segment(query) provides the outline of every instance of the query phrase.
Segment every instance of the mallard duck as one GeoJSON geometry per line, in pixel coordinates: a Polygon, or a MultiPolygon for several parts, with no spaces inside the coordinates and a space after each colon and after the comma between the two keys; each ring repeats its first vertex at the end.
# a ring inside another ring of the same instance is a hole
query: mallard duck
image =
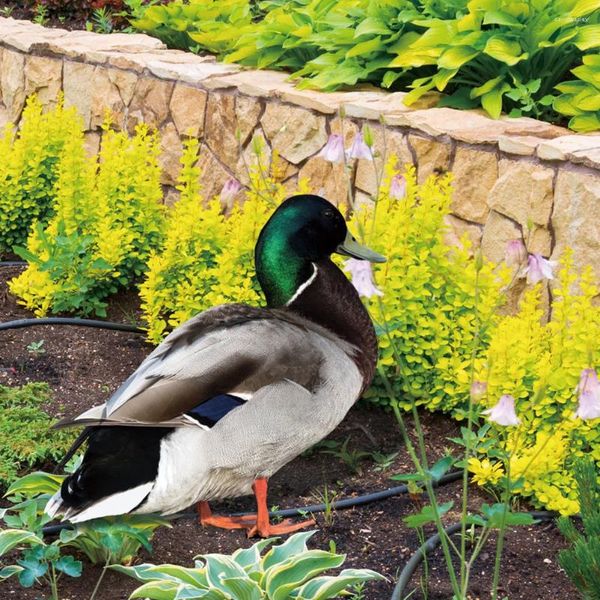
{"type": "Polygon", "coordinates": [[[348,230],[341,212],[326,200],[314,195],[297,195],[286,200],[275,211],[261,231],[255,249],[256,274],[267,301],[266,309],[240,304],[221,305],[202,312],[177,328],[152,352],[104,405],[93,408],[76,417],[58,422],[57,427],[88,425],[88,445],[80,467],[63,481],[61,488],[49,501],[45,511],[52,516],[59,514],[75,523],[106,516],[130,513],[175,513],[197,503],[201,524],[247,529],[249,535],[267,536],[294,531],[314,522],[270,524],[267,506],[267,480],[288,462],[332,432],[371,382],[377,358],[377,343],[373,325],[354,287],[330,258],[333,252],[379,263],[386,258],[357,243],[348,230]],[[241,518],[213,515],[207,501],[247,495],[255,492],[257,514],[241,518]]]}

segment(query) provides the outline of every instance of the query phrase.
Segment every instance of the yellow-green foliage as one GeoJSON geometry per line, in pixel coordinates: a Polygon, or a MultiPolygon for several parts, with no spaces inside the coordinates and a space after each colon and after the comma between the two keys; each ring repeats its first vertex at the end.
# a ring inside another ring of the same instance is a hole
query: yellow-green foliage
{"type": "Polygon", "coordinates": [[[46,227],[39,223],[29,237],[26,248],[17,248],[17,252],[29,262],[27,270],[10,282],[10,290],[19,297],[21,302],[40,316],[50,312],[75,312],[105,316],[106,297],[131,281],[143,272],[150,252],[161,241],[164,222],[158,158],[159,145],[157,136],[148,132],[147,127],[139,126],[133,138],[105,127],[101,152],[98,158],[88,158],[84,148],[82,131],[72,132],[60,156],[55,190],[54,215],[46,227]]]}
{"type": "MultiPolygon", "coordinates": [[[[384,294],[382,298],[374,297],[367,303],[379,329],[380,363],[392,383],[396,397],[402,407],[407,408],[413,403],[425,405],[431,410],[449,411],[463,405],[468,396],[471,359],[477,325],[474,309],[476,271],[474,261],[469,258],[470,242],[464,237],[461,248],[451,248],[443,241],[447,230],[444,220],[449,211],[451,195],[451,176],[431,177],[421,186],[417,186],[414,167],[408,167],[405,174],[407,185],[406,197],[401,200],[390,199],[388,191],[395,161],[393,157],[387,168],[387,175],[376,211],[365,209],[359,212],[355,229],[364,230],[368,243],[388,258],[388,262],[375,267],[376,279],[384,294]]],[[[493,274],[492,265],[485,263],[479,274],[479,318],[490,325],[494,323],[501,295],[502,274],[493,274]]],[[[384,405],[389,403],[388,395],[377,379],[368,393],[369,398],[384,405]]],[[[486,343],[489,335],[487,327],[482,334],[482,344],[486,343]]]]}
{"type": "MultiPolygon", "coordinates": [[[[518,428],[509,428],[506,448],[511,454],[511,478],[524,477],[521,493],[532,497],[536,503],[564,514],[572,514],[578,510],[576,487],[572,469],[574,458],[588,454],[600,465],[600,423],[596,420],[584,422],[573,418],[577,402],[576,389],[582,369],[600,367],[600,307],[594,305],[593,298],[599,293],[592,270],[587,269],[579,278],[575,274],[571,252],[567,252],[562,256],[559,278],[553,290],[552,314],[549,322],[544,323],[538,286],[526,292],[517,315],[504,317],[492,335],[486,359],[478,369],[477,378],[488,383],[487,405],[493,405],[502,394],[512,394],[516,400],[516,410],[523,423],[518,428]]],[[[493,439],[502,440],[502,427],[489,431],[493,439]]]]}
{"type": "MultiPolygon", "coordinates": [[[[250,184],[243,203],[237,205],[225,217],[219,198],[203,199],[198,182],[200,174],[197,164],[198,140],[187,140],[182,158],[182,168],[177,188],[181,196],[169,214],[164,245],[149,260],[147,278],[141,286],[142,309],[148,325],[148,338],[154,342],[159,342],[169,330],[201,311],[216,305],[228,302],[240,302],[257,305],[261,303],[261,295],[254,269],[254,246],[260,230],[275,206],[282,202],[287,194],[278,177],[277,156],[273,157],[269,169],[262,164],[262,149],[257,140],[253,145],[258,159],[255,164],[249,165],[250,184]]],[[[306,191],[304,182],[300,189],[306,191]]]]}
{"type": "Polygon", "coordinates": [[[25,244],[31,226],[34,221],[47,222],[52,213],[52,207],[55,196],[54,185],[58,174],[57,163],[65,142],[82,129],[81,120],[74,108],[64,108],[61,100],[54,110],[43,113],[41,104],[36,97],[32,96],[28,100],[22,116],[21,125],[17,133],[9,124],[5,129],[0,141],[0,255],[10,252],[15,245],[25,244]]]}

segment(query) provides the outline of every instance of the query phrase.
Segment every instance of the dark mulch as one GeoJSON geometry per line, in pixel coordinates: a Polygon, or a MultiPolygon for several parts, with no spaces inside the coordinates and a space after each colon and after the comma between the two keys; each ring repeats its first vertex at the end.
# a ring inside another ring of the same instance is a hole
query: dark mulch
{"type": "MultiPolygon", "coordinates": [[[[0,333],[0,385],[20,385],[30,381],[47,381],[54,391],[54,400],[45,408],[54,416],[77,412],[104,401],[151,349],[138,335],[102,330],[44,326],[0,333]],[[31,355],[26,346],[43,339],[45,353],[37,357],[31,355]]],[[[377,471],[369,459],[362,463],[363,473],[352,473],[339,458],[318,452],[295,460],[272,478],[270,504],[284,508],[314,503],[327,485],[329,492],[345,498],[393,486],[390,474],[412,471],[409,458],[403,449],[393,416],[367,404],[356,406],[330,438],[342,441],[351,436],[350,447],[385,452],[401,451],[392,467],[384,472],[377,471]]],[[[421,508],[403,495],[363,507],[336,512],[332,523],[325,523],[322,515],[318,516],[318,531],[311,542],[315,547],[328,548],[330,541],[334,541],[338,551],[347,554],[346,567],[371,567],[387,576],[390,582],[370,586],[366,595],[367,600],[384,600],[390,597],[397,573],[419,545],[415,533],[403,525],[402,518],[421,508]]],[[[550,524],[512,530],[508,533],[502,572],[503,594],[514,600],[575,600],[578,595],[557,564],[556,553],[566,545],[554,525],[550,524]]],[[[160,529],[153,540],[154,552],[151,557],[143,553],[140,560],[157,563],[166,562],[191,565],[193,555],[215,552],[231,553],[237,548],[252,543],[241,533],[200,527],[192,518],[175,521],[172,529],[160,529]]],[[[423,415],[430,457],[439,457],[450,444],[446,439],[457,434],[457,425],[441,415],[423,415]]],[[[81,579],[64,578],[60,583],[62,600],[82,600],[88,598],[101,570],[86,563],[81,579]]],[[[470,598],[488,598],[495,548],[490,544],[475,565],[470,598]]],[[[17,268],[0,268],[0,322],[29,316],[6,291],[6,280],[17,273],[17,268]]],[[[436,554],[430,561],[430,600],[448,600],[451,596],[441,556],[436,554]]],[[[124,600],[137,584],[111,571],[105,579],[99,600],[124,600]]],[[[110,319],[126,322],[136,321],[137,315],[135,295],[122,295],[111,306],[110,319]]],[[[35,600],[46,593],[39,587],[23,591],[14,580],[0,584],[0,598],[35,600]]],[[[220,511],[239,511],[252,509],[251,498],[241,498],[213,507],[220,511]]],[[[440,488],[440,500],[460,502],[460,486],[459,482],[440,488]]],[[[490,500],[475,489],[471,498],[473,507],[490,500]]],[[[457,520],[455,512],[448,515],[448,523],[457,520]]],[[[411,583],[418,587],[418,572],[411,583]]],[[[424,597],[418,592],[411,597],[416,600],[424,597]]]]}

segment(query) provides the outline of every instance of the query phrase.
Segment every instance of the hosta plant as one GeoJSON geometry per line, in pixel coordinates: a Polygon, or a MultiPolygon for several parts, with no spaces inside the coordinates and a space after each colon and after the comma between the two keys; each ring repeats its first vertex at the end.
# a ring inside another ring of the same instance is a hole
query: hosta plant
{"type": "Polygon", "coordinates": [[[340,567],[346,557],[330,551],[308,550],[306,542],[316,532],[302,532],[291,536],[283,543],[274,546],[275,538],[263,540],[246,549],[239,549],[231,555],[209,554],[199,557],[194,567],[183,567],[169,564],[161,565],[144,564],[130,567],[116,566],[111,568],[145,582],[134,591],[130,598],[145,598],[153,600],[175,600],[181,598],[205,598],[209,600],[285,600],[295,598],[306,600],[324,600],[340,596],[347,588],[362,582],[384,580],[384,577],[369,569],[346,569],[335,575],[321,575],[326,571],[340,567]]]}

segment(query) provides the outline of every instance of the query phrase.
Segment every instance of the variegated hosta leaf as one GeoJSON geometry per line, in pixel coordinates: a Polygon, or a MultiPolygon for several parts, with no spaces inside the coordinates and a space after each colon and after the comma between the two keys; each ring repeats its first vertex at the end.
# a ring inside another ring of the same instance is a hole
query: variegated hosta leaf
{"type": "Polygon", "coordinates": [[[249,548],[241,548],[235,551],[232,556],[233,560],[239,565],[248,573],[256,572],[261,570],[261,553],[265,548],[273,543],[278,538],[271,538],[258,541],[249,548]]]}
{"type": "Polygon", "coordinates": [[[43,472],[33,472],[13,482],[5,494],[7,496],[20,493],[30,497],[39,494],[54,494],[59,488],[65,476],[61,475],[56,475],[43,472]]]}
{"type": "Polygon", "coordinates": [[[235,578],[248,579],[248,576],[242,567],[231,558],[231,557],[219,554],[210,554],[202,556],[206,563],[206,575],[209,586],[228,594],[230,593],[229,589],[223,582],[224,579],[235,578]]]}
{"type": "Polygon", "coordinates": [[[254,581],[248,577],[236,577],[232,578],[222,578],[222,586],[226,589],[233,599],[254,600],[261,600],[263,596],[260,586],[254,581]]]}
{"type": "Polygon", "coordinates": [[[291,592],[311,578],[327,570],[338,567],[344,562],[345,557],[320,550],[310,550],[294,556],[266,570],[262,585],[270,600],[286,600],[291,592]]]}
{"type": "Polygon", "coordinates": [[[0,531],[0,557],[21,544],[33,544],[44,545],[43,539],[41,539],[32,532],[18,529],[9,529],[0,531]]]}
{"type": "Polygon", "coordinates": [[[272,547],[270,551],[266,554],[263,560],[263,569],[266,570],[272,566],[277,564],[291,557],[306,551],[307,547],[306,542],[317,532],[315,531],[297,533],[291,536],[282,544],[272,547]]]}
{"type": "Polygon", "coordinates": [[[377,581],[385,580],[385,577],[369,569],[346,569],[336,576],[324,576],[315,578],[309,581],[291,595],[292,597],[304,600],[324,600],[335,598],[344,590],[348,587],[362,582],[378,580],[377,581]]]}
{"type": "Polygon", "coordinates": [[[148,582],[139,587],[131,594],[130,599],[140,598],[154,600],[175,600],[180,584],[171,580],[164,580],[162,581],[154,581],[148,582]]]}
{"type": "Polygon", "coordinates": [[[8,578],[24,570],[23,567],[15,565],[12,565],[4,567],[0,570],[0,581],[8,578]]]}
{"type": "Polygon", "coordinates": [[[148,582],[160,580],[165,581],[172,581],[176,583],[180,583],[191,584],[200,587],[209,588],[204,569],[194,568],[187,568],[169,564],[159,565],[144,563],[144,564],[128,567],[120,565],[111,565],[110,568],[141,581],[148,582]]]}

